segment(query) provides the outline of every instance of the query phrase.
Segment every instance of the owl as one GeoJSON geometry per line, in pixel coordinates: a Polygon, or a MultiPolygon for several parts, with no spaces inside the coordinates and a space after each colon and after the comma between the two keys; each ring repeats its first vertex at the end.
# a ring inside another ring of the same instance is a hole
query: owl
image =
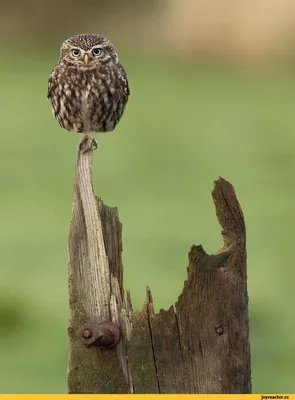
{"type": "Polygon", "coordinates": [[[79,34],[65,40],[62,44],[58,63],[50,75],[47,96],[51,103],[53,115],[59,123],[61,127],[69,131],[73,131],[84,134],[79,149],[84,153],[97,148],[97,143],[93,136],[93,132],[106,132],[113,131],[123,115],[130,93],[127,76],[123,67],[119,62],[117,53],[113,45],[105,36],[98,34],[79,34]]]}

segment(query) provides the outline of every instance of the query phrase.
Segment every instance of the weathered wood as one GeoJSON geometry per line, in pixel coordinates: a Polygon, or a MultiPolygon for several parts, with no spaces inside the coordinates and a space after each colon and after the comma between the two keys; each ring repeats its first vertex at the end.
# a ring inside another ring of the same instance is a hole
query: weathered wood
{"type": "Polygon", "coordinates": [[[121,225],[118,219],[117,209],[105,207],[100,199],[95,198],[91,181],[92,152],[84,154],[78,153],[74,191],[74,197],[68,247],[69,294],[70,308],[70,325],[69,329],[70,345],[70,351],[68,367],[68,393],[126,393],[130,392],[127,362],[125,357],[124,340],[120,341],[116,347],[108,350],[94,347],[86,348],[78,336],[78,331],[83,324],[90,322],[112,321],[123,327],[124,309],[122,302],[122,286],[123,269],[121,258],[121,225]],[[108,257],[105,255],[108,250],[108,257]]]}
{"type": "Polygon", "coordinates": [[[91,181],[91,171],[92,153],[78,155],[72,216],[68,247],[70,314],[69,336],[70,340],[70,353],[68,367],[68,381],[69,393],[251,393],[247,282],[246,269],[246,235],[243,215],[232,185],[221,177],[217,180],[212,194],[218,219],[223,229],[224,247],[217,253],[209,256],[201,246],[192,246],[189,254],[188,277],[177,303],[168,310],[155,313],[150,289],[146,287],[146,300],[142,310],[132,312],[130,292],[124,300],[122,253],[122,227],[119,221],[117,209],[105,206],[101,199],[95,198],[91,181]],[[87,348],[82,342],[78,334],[80,327],[87,322],[96,323],[109,320],[117,323],[121,331],[121,340],[113,349],[87,348]]]}

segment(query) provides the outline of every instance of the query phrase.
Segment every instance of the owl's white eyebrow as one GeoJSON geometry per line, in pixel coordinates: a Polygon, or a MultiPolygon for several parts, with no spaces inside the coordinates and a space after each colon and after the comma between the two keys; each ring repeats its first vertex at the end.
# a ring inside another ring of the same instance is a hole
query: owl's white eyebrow
{"type": "Polygon", "coordinates": [[[90,51],[94,49],[95,48],[103,49],[102,48],[104,47],[101,45],[97,45],[93,46],[90,50],[90,51]]]}

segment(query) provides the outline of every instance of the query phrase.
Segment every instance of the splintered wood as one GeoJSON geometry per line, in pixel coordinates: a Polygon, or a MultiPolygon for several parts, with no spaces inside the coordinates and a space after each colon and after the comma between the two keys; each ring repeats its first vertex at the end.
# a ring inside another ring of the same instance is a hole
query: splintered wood
{"type": "Polygon", "coordinates": [[[122,226],[118,218],[118,209],[105,206],[102,200],[94,195],[91,179],[92,152],[78,155],[74,191],[73,207],[68,246],[69,293],[70,313],[69,330],[70,350],[68,368],[68,383],[69,393],[215,393],[250,393],[251,389],[246,254],[246,235],[243,214],[232,185],[221,177],[214,182],[213,199],[215,204],[217,217],[223,229],[224,247],[215,254],[209,256],[201,246],[192,245],[189,255],[188,276],[177,302],[167,310],[154,311],[151,289],[146,287],[146,298],[142,311],[133,311],[129,292],[125,295],[123,285],[122,242],[122,226]],[[83,324],[97,324],[104,321],[116,322],[120,330],[120,342],[111,349],[94,346],[87,349],[78,333],[83,324]]]}

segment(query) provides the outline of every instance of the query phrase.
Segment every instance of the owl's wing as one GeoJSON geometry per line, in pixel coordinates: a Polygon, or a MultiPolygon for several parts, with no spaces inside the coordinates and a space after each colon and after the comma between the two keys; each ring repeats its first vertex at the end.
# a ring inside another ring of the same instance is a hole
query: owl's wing
{"type": "Polygon", "coordinates": [[[122,88],[125,94],[128,96],[130,95],[130,90],[128,82],[127,75],[125,70],[121,64],[118,65],[119,69],[119,79],[122,85],[122,88]]]}
{"type": "Polygon", "coordinates": [[[48,98],[49,100],[51,97],[51,91],[53,87],[54,76],[55,74],[55,70],[53,70],[50,75],[48,83],[47,99],[48,98]]]}

